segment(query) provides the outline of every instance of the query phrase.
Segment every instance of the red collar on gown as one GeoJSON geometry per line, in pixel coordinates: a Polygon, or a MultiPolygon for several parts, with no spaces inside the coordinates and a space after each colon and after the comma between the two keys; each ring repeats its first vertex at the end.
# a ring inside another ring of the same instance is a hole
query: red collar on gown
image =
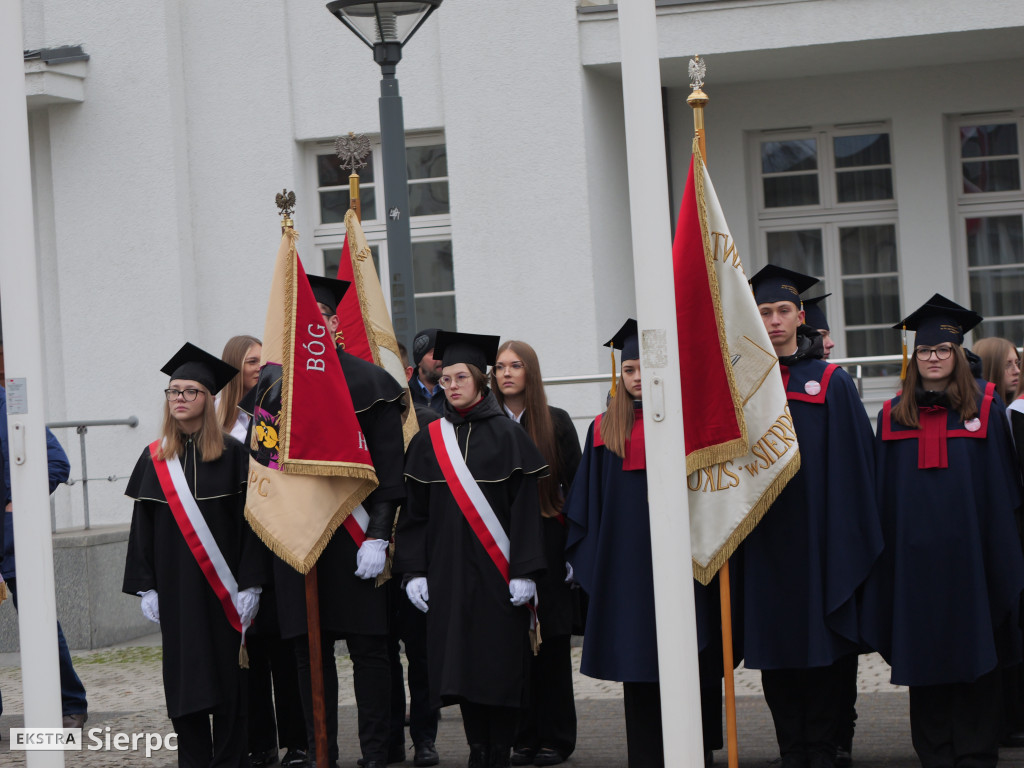
{"type": "MultiPolygon", "coordinates": [[[[646,470],[646,460],[643,417],[641,408],[637,407],[634,411],[634,419],[632,429],[629,437],[626,441],[625,450],[625,455],[623,459],[623,469],[627,471],[646,470]]],[[[597,417],[594,426],[594,446],[605,446],[600,433],[602,414],[597,417]]]]}

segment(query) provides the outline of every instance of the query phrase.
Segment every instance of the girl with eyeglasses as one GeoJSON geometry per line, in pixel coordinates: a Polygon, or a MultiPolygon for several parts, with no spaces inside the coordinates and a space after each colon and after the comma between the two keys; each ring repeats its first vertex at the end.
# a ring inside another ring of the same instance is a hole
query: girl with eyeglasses
{"type": "Polygon", "coordinates": [[[243,634],[258,610],[261,587],[270,578],[263,548],[243,516],[249,456],[242,444],[222,431],[215,415],[214,395],[239,371],[191,344],[186,344],[161,370],[171,377],[165,395],[162,437],[146,448],[132,473],[125,494],[135,500],[122,591],[140,597],[143,616],[161,626],[166,706],[178,739],[178,766],[248,765],[243,634]]]}
{"type": "Polygon", "coordinates": [[[438,331],[433,355],[443,361],[440,382],[447,398],[443,418],[429,424],[409,444],[405,469],[407,496],[396,530],[394,570],[402,575],[409,601],[426,614],[429,689],[432,707],[459,703],[470,753],[468,768],[500,768],[508,765],[520,709],[524,702],[524,687],[531,644],[544,641],[535,624],[536,584],[546,567],[538,480],[547,474],[546,461],[524,430],[507,419],[487,384],[486,367],[494,363],[499,337],[438,331]]]}
{"type": "Polygon", "coordinates": [[[866,643],[879,651],[892,667],[892,683],[909,686],[911,731],[915,749],[923,766],[995,766],[1001,732],[1000,667],[1020,661],[1019,603],[1024,584],[1024,565],[1014,513],[1021,503],[1020,482],[1010,454],[1006,420],[993,383],[977,383],[963,348],[964,335],[983,320],[979,315],[937,294],[897,326],[916,332],[913,359],[908,361],[901,394],[885,404],[877,419],[876,470],[885,547],[864,586],[861,631],[866,643]]]}
{"type": "Polygon", "coordinates": [[[577,723],[574,700],[570,643],[574,616],[580,613],[581,591],[568,585],[565,555],[567,525],[562,508],[581,458],[578,434],[567,411],[548,405],[536,351],[524,341],[508,340],[499,347],[496,365],[491,369],[490,380],[497,401],[509,418],[521,424],[543,455],[550,469],[550,475],[539,482],[547,570],[538,584],[538,610],[544,641],[538,654],[530,660],[529,704],[521,716],[511,764],[547,766],[561,763],[575,750],[577,723]]]}

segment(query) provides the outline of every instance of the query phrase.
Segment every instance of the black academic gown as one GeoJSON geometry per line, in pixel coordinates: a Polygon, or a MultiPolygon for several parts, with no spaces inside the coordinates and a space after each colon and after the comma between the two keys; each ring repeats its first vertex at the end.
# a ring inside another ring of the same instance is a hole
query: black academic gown
{"type": "Polygon", "coordinates": [[[864,639],[892,665],[892,682],[913,687],[972,682],[1002,664],[1020,659],[1020,634],[1017,622],[1020,595],[1024,587],[1024,566],[1014,514],[1021,502],[1020,483],[1012,460],[1005,413],[994,393],[994,385],[988,383],[986,393],[978,397],[979,417],[964,424],[956,412],[941,405],[930,406],[938,420],[934,430],[922,421],[922,429],[909,429],[892,420],[889,412],[900,398],[890,401],[878,416],[878,485],[886,547],[863,591],[864,639]],[[943,452],[946,456],[945,467],[937,466],[929,457],[943,452]]]}
{"type": "MultiPolygon", "coordinates": [[[[367,443],[379,485],[362,503],[370,515],[366,537],[390,539],[393,522],[393,515],[381,516],[372,509],[374,502],[400,502],[404,495],[402,472],[404,454],[402,389],[391,375],[378,366],[339,349],[338,354],[360,426],[367,443]]],[[[388,590],[376,587],[376,579],[360,579],[354,575],[358,548],[344,527],[339,527],[317,561],[321,631],[336,637],[352,635],[386,635],[388,631],[388,590]]],[[[281,637],[290,638],[308,634],[305,598],[305,577],[275,556],[273,563],[281,637]]]]}
{"type": "MultiPolygon", "coordinates": [[[[409,445],[406,467],[407,499],[396,532],[396,572],[427,576],[429,592],[427,622],[430,693],[433,706],[464,702],[493,706],[522,706],[530,613],[526,606],[512,606],[508,585],[462,514],[442,474],[427,430],[418,434],[409,445]]],[[[507,419],[489,390],[481,401],[464,417],[446,405],[445,417],[455,426],[458,442],[469,468],[510,539],[510,578],[539,578],[546,567],[537,481],[547,470],[544,459],[522,428],[507,419]]]]}
{"type": "Polygon", "coordinates": [[[808,356],[807,341],[801,341],[802,351],[791,359],[780,359],[791,416],[799,443],[801,466],[744,543],[744,650],[746,667],[764,670],[822,668],[859,649],[857,592],[883,548],[875,494],[873,441],[869,422],[853,381],[841,368],[808,356]]]}
{"type": "MultiPolygon", "coordinates": [[[[158,592],[163,654],[163,677],[168,715],[173,718],[209,710],[238,695],[240,633],[231,628],[222,606],[199,567],[166,502],[147,448],[139,459],[129,481],[125,494],[135,500],[122,591],[132,595],[152,589],[158,592]]],[[[244,518],[245,489],[248,471],[248,451],[236,440],[226,435],[224,454],[215,461],[197,463],[194,443],[188,442],[181,461],[188,485],[241,590],[261,585],[268,579],[261,544],[244,518]]]]}

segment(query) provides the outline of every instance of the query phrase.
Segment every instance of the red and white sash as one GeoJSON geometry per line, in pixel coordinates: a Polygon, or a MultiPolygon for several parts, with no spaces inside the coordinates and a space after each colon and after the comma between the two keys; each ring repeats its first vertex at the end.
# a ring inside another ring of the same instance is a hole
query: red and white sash
{"type": "MultiPolygon", "coordinates": [[[[468,467],[460,451],[454,427],[450,421],[444,418],[431,422],[428,427],[433,448],[443,475],[451,492],[468,523],[506,583],[510,582],[510,542],[508,536],[468,467]]],[[[529,605],[531,616],[531,629],[536,626],[536,598],[529,605]]]]}
{"type": "Polygon", "coordinates": [[[348,533],[358,548],[362,545],[366,538],[366,532],[369,522],[369,516],[362,504],[359,504],[344,521],[342,525],[348,533]]]}
{"type": "Polygon", "coordinates": [[[181,465],[176,459],[169,461],[158,459],[160,440],[154,442],[148,447],[159,482],[174,518],[189,548],[206,579],[217,597],[231,626],[244,635],[251,622],[242,623],[236,606],[238,591],[237,582],[215,540],[188,486],[181,465]]]}

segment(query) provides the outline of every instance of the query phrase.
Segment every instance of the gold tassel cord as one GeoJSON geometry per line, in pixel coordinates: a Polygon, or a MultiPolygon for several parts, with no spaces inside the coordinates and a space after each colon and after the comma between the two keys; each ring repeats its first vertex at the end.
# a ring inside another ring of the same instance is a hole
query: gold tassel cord
{"type": "Polygon", "coordinates": [[[612,374],[610,394],[613,399],[616,395],[617,389],[617,376],[615,358],[615,350],[613,342],[609,344],[611,351],[612,374]]]}
{"type": "Polygon", "coordinates": [[[540,647],[542,642],[539,619],[533,628],[529,630],[529,636],[532,652],[534,656],[538,656],[540,647]]]}
{"type": "Polygon", "coordinates": [[[905,380],[907,372],[908,366],[907,330],[905,323],[902,327],[902,361],[900,377],[901,382],[905,380]]]}
{"type": "Polygon", "coordinates": [[[242,669],[249,669],[249,659],[246,646],[243,639],[239,651],[239,667],[242,669]]]}

